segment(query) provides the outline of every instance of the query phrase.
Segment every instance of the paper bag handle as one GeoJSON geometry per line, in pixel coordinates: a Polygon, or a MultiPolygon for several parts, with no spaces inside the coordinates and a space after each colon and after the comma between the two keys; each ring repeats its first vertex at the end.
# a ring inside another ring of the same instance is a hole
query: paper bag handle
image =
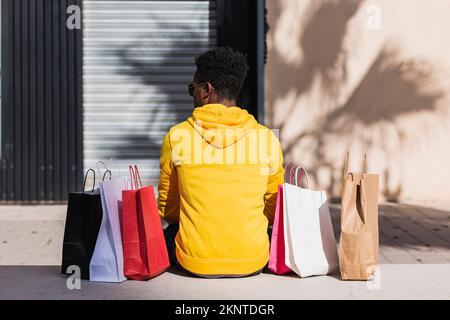
{"type": "Polygon", "coordinates": [[[83,185],[82,193],[86,192],[85,191],[85,188],[87,177],[89,173],[89,172],[93,172],[94,178],[92,189],[92,193],[94,191],[95,185],[95,171],[91,168],[89,169],[88,169],[86,173],[84,178],[83,185]]]}
{"type": "Polygon", "coordinates": [[[143,186],[140,175],[137,165],[134,166],[136,178],[136,187],[138,187],[137,183],[139,180],[139,184],[142,189],[143,186]]]}
{"type": "Polygon", "coordinates": [[[100,160],[98,162],[97,160],[96,167],[98,172],[101,177],[102,175],[102,173],[99,167],[99,163],[100,164],[104,167],[105,171],[105,172],[104,174],[103,172],[103,177],[106,172],[110,170],[107,166],[104,161],[100,160]]]}
{"type": "Polygon", "coordinates": [[[131,190],[135,190],[136,189],[135,185],[136,187],[136,179],[134,170],[132,165],[129,165],[130,181],[131,186],[131,190]]]}
{"type": "Polygon", "coordinates": [[[132,190],[136,190],[140,187],[141,188],[143,187],[141,179],[137,165],[134,165],[134,169],[132,165],[129,165],[130,176],[131,184],[131,188],[132,190]],[[134,181],[134,185],[133,183],[134,181]],[[138,183],[139,181],[139,185],[138,183]]]}
{"type": "Polygon", "coordinates": [[[286,182],[290,183],[290,179],[291,169],[293,165],[294,164],[287,164],[285,168],[284,177],[284,182],[286,182]]]}
{"type": "Polygon", "coordinates": [[[296,165],[292,165],[292,166],[289,173],[289,183],[291,184],[295,184],[295,170],[297,166],[296,165]]]}
{"type": "Polygon", "coordinates": [[[284,179],[285,182],[288,183],[292,184],[294,183],[293,178],[293,173],[295,169],[296,166],[295,165],[291,163],[292,164],[287,164],[285,168],[284,179]]]}
{"type": "MultiPolygon", "coordinates": [[[[349,159],[350,155],[349,151],[347,151],[344,162],[344,176],[348,175],[349,171],[348,169],[349,163],[349,159]]],[[[363,173],[367,173],[367,155],[365,152],[364,154],[363,169],[363,173]]]]}
{"type": "Polygon", "coordinates": [[[299,175],[298,174],[298,170],[303,170],[299,173],[303,172],[305,174],[306,182],[306,188],[308,189],[310,188],[309,181],[309,177],[307,172],[305,168],[301,166],[297,166],[295,170],[295,177],[294,175],[295,181],[295,185],[300,187],[298,179],[299,175]]]}
{"type": "Polygon", "coordinates": [[[285,182],[299,186],[301,180],[301,176],[304,172],[307,180],[307,188],[309,188],[309,177],[305,168],[300,165],[290,164],[288,164],[285,169],[285,174],[284,178],[285,182]],[[300,172],[298,170],[299,168],[302,169],[300,172]],[[286,176],[288,173],[288,177],[286,176]]]}
{"type": "Polygon", "coordinates": [[[104,174],[103,173],[102,181],[104,181],[106,176],[106,174],[110,173],[109,174],[109,179],[110,181],[112,177],[112,173],[111,170],[107,169],[109,170],[106,170],[104,174]]]}

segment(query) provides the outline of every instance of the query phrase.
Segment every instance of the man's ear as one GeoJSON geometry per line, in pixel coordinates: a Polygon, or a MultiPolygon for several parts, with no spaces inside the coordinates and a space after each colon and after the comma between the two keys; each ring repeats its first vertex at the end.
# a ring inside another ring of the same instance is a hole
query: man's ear
{"type": "Polygon", "coordinates": [[[205,99],[211,96],[212,91],[212,87],[210,83],[208,81],[207,84],[204,88],[203,93],[203,98],[205,99]]]}

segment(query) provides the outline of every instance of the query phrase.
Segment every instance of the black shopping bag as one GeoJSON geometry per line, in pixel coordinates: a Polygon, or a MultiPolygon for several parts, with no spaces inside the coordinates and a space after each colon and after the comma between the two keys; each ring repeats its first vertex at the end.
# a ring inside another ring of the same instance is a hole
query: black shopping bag
{"type": "Polygon", "coordinates": [[[86,173],[83,185],[83,191],[70,193],[69,196],[66,220],[63,245],[61,273],[67,275],[73,274],[73,270],[68,270],[68,266],[78,266],[81,274],[81,279],[89,280],[89,266],[94,250],[102,219],[102,208],[99,188],[94,190],[95,182],[95,170],[89,169],[86,173]],[[94,182],[92,191],[84,192],[86,178],[91,170],[94,175],[94,182]]]}

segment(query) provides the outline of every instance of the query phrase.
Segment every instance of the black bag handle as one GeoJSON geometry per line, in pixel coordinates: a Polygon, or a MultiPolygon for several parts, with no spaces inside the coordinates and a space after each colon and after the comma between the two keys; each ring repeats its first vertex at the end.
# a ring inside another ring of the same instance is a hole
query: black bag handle
{"type": "Polygon", "coordinates": [[[106,174],[109,173],[109,179],[110,181],[112,177],[112,173],[111,170],[108,169],[108,171],[107,169],[103,175],[102,181],[106,180],[105,179],[106,174]]]}
{"type": "Polygon", "coordinates": [[[92,192],[94,191],[95,185],[95,171],[91,168],[89,169],[88,169],[85,175],[83,185],[82,193],[86,192],[85,191],[85,186],[87,178],[88,175],[90,171],[92,171],[94,176],[94,180],[92,188],[92,192]]]}

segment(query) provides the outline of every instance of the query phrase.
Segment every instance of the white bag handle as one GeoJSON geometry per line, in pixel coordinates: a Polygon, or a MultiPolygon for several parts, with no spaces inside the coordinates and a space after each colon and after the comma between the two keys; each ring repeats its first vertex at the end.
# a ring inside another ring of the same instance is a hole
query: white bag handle
{"type": "Polygon", "coordinates": [[[309,177],[307,172],[305,168],[301,166],[297,166],[295,170],[295,174],[294,177],[295,181],[295,185],[301,187],[299,186],[298,175],[298,170],[302,170],[304,172],[306,179],[306,185],[307,189],[310,189],[309,181],[309,177]]]}

